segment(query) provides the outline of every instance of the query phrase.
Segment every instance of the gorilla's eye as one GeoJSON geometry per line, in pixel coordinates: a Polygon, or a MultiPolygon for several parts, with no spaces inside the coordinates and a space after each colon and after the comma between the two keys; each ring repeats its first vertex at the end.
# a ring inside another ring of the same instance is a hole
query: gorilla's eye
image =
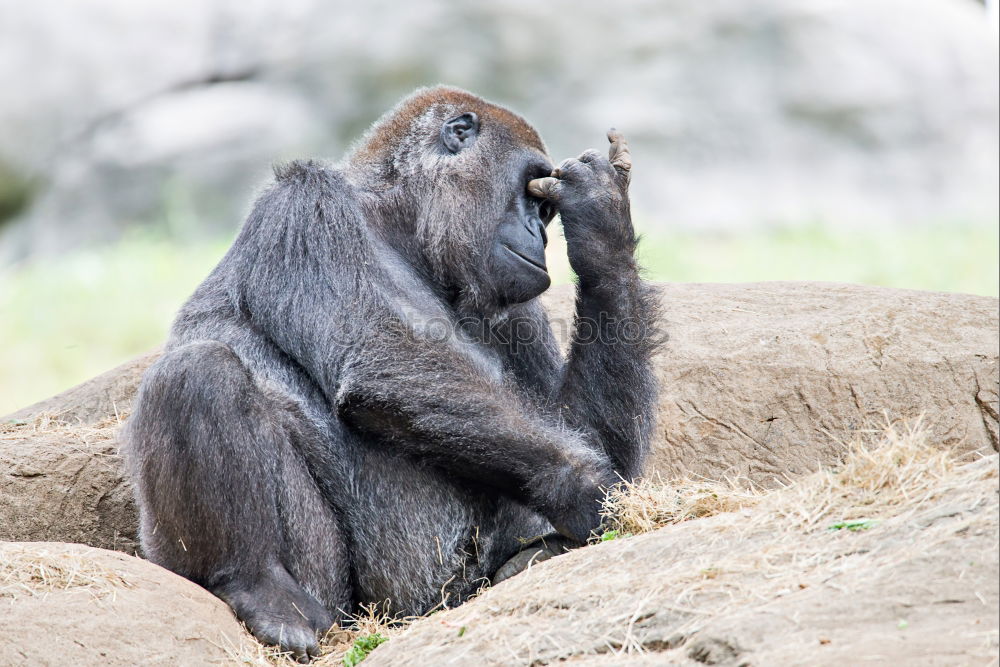
{"type": "Polygon", "coordinates": [[[552,220],[555,215],[555,208],[550,201],[542,201],[539,207],[539,216],[542,221],[547,224],[552,220]]]}

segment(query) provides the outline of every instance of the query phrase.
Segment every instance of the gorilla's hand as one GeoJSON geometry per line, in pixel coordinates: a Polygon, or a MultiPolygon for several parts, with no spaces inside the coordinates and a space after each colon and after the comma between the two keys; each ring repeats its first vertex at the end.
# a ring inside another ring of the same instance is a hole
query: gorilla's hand
{"type": "Polygon", "coordinates": [[[547,177],[530,181],[527,189],[532,196],[550,200],[558,207],[566,236],[570,264],[583,281],[599,281],[603,277],[616,274],[626,267],[634,266],[633,255],[636,241],[631,221],[628,191],[631,172],[631,156],[627,143],[621,133],[612,128],[607,135],[611,145],[607,159],[594,149],[583,152],[578,158],[567,159],[547,177]]]}
{"type": "Polygon", "coordinates": [[[606,459],[589,450],[575,453],[569,460],[555,470],[539,474],[532,484],[535,491],[537,509],[553,526],[560,534],[581,544],[585,543],[592,532],[600,526],[601,520],[600,512],[607,488],[618,480],[614,476],[606,459]]]}

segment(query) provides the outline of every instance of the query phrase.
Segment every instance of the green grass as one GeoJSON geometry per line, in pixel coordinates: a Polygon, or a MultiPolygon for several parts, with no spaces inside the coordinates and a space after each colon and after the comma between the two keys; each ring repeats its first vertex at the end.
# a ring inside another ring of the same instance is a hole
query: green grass
{"type": "Polygon", "coordinates": [[[0,276],[0,416],[83,381],[159,344],[164,338],[175,311],[222,256],[228,244],[220,242],[198,246],[178,246],[148,238],[135,237],[115,245],[39,261],[0,276]]]}
{"type": "Polygon", "coordinates": [[[355,667],[360,663],[376,648],[389,640],[385,636],[376,633],[357,638],[351,648],[344,657],[342,661],[344,667],[355,667]]]}
{"type": "Polygon", "coordinates": [[[847,530],[853,532],[865,531],[876,525],[876,521],[869,519],[859,519],[855,520],[847,520],[835,523],[829,526],[828,530],[832,531],[847,530]]]}
{"type": "Polygon", "coordinates": [[[654,277],[676,281],[739,282],[777,280],[811,280],[858,283],[938,291],[959,292],[996,296],[1000,290],[998,258],[999,227],[966,227],[955,225],[895,230],[884,229],[839,231],[828,227],[812,227],[794,230],[780,230],[749,236],[683,235],[676,239],[651,233],[640,255],[654,277]]]}
{"type": "MultiPolygon", "coordinates": [[[[0,416],[76,384],[162,342],[175,311],[223,255],[229,239],[198,245],[175,244],[150,236],[134,236],[114,245],[43,260],[0,274],[0,416]]],[[[949,225],[906,230],[863,230],[841,231],[818,227],[740,235],[712,235],[687,232],[672,234],[647,227],[640,254],[650,279],[683,282],[742,282],[768,280],[819,280],[968,293],[996,296],[998,292],[998,228],[949,225]]],[[[550,263],[555,283],[568,281],[570,274],[557,233],[553,233],[550,263]]]]}
{"type": "Polygon", "coordinates": [[[621,533],[617,530],[609,530],[602,533],[598,538],[598,542],[603,542],[612,541],[617,539],[622,538],[632,537],[632,533],[621,533]]]}

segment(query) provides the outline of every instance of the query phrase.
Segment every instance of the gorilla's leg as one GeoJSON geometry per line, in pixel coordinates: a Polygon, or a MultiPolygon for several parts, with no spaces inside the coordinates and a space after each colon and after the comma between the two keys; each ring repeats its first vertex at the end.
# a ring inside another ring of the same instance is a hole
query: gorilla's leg
{"type": "Polygon", "coordinates": [[[226,601],[259,639],[280,645],[300,657],[316,652],[316,633],[327,629],[350,608],[349,563],[341,529],[310,474],[302,453],[318,435],[296,412],[261,390],[229,346],[214,342],[198,342],[170,351],[147,373],[126,434],[128,459],[137,486],[143,550],[150,559],[202,585],[226,601]]]}

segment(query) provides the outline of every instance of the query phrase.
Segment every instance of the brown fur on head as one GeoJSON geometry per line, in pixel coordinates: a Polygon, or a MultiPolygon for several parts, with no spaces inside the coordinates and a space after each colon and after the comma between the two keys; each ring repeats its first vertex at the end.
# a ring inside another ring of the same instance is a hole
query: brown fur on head
{"type": "Polygon", "coordinates": [[[484,263],[497,222],[513,197],[527,186],[512,167],[526,151],[548,160],[547,150],[537,131],[519,115],[465,91],[445,85],[417,90],[376,122],[347,158],[347,166],[353,181],[396,217],[388,224],[394,233],[405,232],[418,244],[422,257],[443,287],[461,293],[463,301],[482,301],[484,288],[483,273],[490,269],[484,263]],[[445,122],[470,111],[478,115],[479,126],[474,145],[453,155],[441,145],[441,128],[445,122]],[[399,211],[407,211],[406,219],[399,219],[399,211]]]}
{"type": "Polygon", "coordinates": [[[455,87],[441,85],[418,89],[375,122],[349,157],[348,162],[355,167],[394,166],[407,159],[407,153],[403,149],[413,149],[412,145],[405,145],[404,138],[423,137],[437,137],[435,130],[447,119],[468,111],[476,113],[479,117],[482,129],[480,139],[490,140],[491,134],[505,143],[533,147],[545,155],[548,151],[536,130],[522,117],[505,108],[489,102],[473,94],[455,87]]]}

